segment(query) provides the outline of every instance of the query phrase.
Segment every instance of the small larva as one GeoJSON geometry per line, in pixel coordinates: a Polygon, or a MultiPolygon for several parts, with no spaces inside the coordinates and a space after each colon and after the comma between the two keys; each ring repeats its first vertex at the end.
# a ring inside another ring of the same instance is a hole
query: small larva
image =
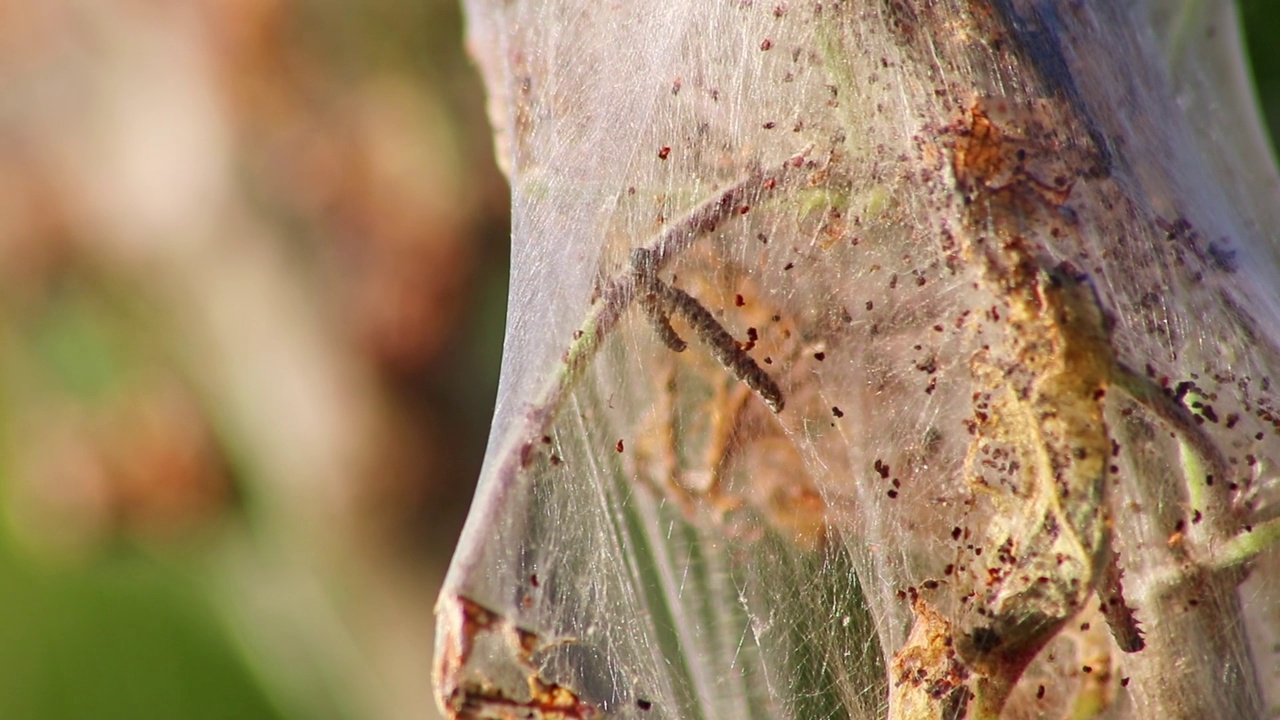
{"type": "Polygon", "coordinates": [[[686,321],[719,362],[740,381],[756,392],[774,413],[780,412],[784,405],[781,390],[775,382],[736,341],[707,308],[687,292],[667,285],[657,278],[653,270],[654,265],[651,252],[639,247],[631,253],[639,294],[639,302],[664,343],[675,352],[682,352],[687,346],[670,325],[669,314],[678,314],[686,321]]]}

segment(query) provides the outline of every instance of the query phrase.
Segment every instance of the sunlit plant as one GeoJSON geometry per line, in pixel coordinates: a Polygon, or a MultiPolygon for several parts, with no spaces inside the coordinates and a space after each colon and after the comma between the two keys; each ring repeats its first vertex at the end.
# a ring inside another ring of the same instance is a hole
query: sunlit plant
{"type": "Polygon", "coordinates": [[[439,605],[438,691],[455,718],[722,718],[1271,717],[1280,701],[1280,679],[1270,655],[1280,620],[1275,476],[1280,417],[1272,375],[1280,366],[1280,294],[1275,253],[1276,178],[1242,74],[1232,7],[1188,2],[1074,3],[1027,1],[698,2],[653,4],[471,1],[471,42],[488,83],[500,154],[514,191],[512,295],[499,401],[481,486],[439,605]]]}

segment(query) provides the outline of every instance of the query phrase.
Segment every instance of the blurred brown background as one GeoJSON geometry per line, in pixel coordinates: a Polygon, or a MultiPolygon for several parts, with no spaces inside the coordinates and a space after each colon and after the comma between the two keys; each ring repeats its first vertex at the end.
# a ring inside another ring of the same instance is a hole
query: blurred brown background
{"type": "MultiPolygon", "coordinates": [[[[481,87],[463,52],[460,10],[441,0],[0,0],[0,718],[433,718],[430,691],[432,603],[479,470],[496,383],[506,288],[508,190],[493,163],[481,87]]],[[[1276,6],[1258,1],[1244,5],[1266,103],[1276,109],[1276,6]]]]}
{"type": "Polygon", "coordinates": [[[0,718],[430,717],[431,605],[478,474],[496,382],[507,274],[507,188],[494,166],[481,88],[463,53],[460,8],[437,0],[18,0],[0,1],[0,586],[0,718]]]}

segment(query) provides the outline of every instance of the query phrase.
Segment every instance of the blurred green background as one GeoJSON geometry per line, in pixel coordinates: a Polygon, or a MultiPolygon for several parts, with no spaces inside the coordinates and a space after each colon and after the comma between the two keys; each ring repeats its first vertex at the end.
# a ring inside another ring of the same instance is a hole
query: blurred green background
{"type": "MultiPolygon", "coordinates": [[[[0,718],[434,718],[430,679],[434,596],[464,516],[484,449],[500,354],[507,272],[507,189],[493,162],[481,87],[463,51],[459,8],[439,0],[20,1],[0,6],[0,718]]],[[[1258,0],[1243,9],[1264,106],[1280,128],[1280,6],[1258,0]]]]}

